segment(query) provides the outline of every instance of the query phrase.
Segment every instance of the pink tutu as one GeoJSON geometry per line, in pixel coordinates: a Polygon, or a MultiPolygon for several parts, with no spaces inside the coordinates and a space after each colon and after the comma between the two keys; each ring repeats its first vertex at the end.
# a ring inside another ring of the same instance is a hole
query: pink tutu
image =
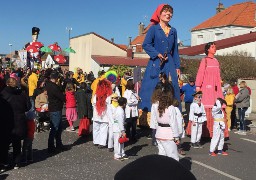
{"type": "Polygon", "coordinates": [[[78,117],[77,115],[77,111],[76,108],[67,108],[66,111],[66,117],[68,121],[76,121],[78,117]]]}

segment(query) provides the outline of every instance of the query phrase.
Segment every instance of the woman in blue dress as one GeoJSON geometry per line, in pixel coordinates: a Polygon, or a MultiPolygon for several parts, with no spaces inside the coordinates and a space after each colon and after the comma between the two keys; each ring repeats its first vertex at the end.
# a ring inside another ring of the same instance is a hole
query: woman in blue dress
{"type": "Polygon", "coordinates": [[[180,102],[180,91],[178,83],[178,77],[180,65],[180,61],[178,52],[177,35],[177,30],[168,24],[172,17],[173,13],[173,8],[169,5],[163,4],[158,6],[157,10],[156,10],[151,19],[151,24],[152,24],[147,33],[143,44],[143,48],[150,57],[142,82],[141,89],[139,94],[141,101],[138,107],[144,111],[149,112],[151,111],[151,98],[153,91],[155,87],[159,81],[159,74],[162,72],[166,74],[168,78],[172,80],[172,84],[174,89],[174,97],[180,102]]]}

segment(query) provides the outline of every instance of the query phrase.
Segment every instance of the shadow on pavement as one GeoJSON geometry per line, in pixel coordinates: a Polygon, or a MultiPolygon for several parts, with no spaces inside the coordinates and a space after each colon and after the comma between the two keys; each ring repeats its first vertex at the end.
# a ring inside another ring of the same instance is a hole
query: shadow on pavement
{"type": "Polygon", "coordinates": [[[75,146],[86,143],[90,141],[94,141],[93,140],[92,134],[89,135],[81,136],[71,145],[74,146],[75,146]]]}
{"type": "Polygon", "coordinates": [[[134,146],[130,149],[125,151],[125,153],[129,156],[138,156],[137,153],[143,149],[141,148],[148,146],[148,144],[144,144],[142,145],[138,145],[134,146]]]}
{"type": "Polygon", "coordinates": [[[191,157],[185,157],[179,160],[179,161],[186,169],[191,170],[192,161],[191,157]]]}
{"type": "Polygon", "coordinates": [[[8,174],[0,174],[0,178],[1,180],[5,180],[8,176],[8,174]]]}

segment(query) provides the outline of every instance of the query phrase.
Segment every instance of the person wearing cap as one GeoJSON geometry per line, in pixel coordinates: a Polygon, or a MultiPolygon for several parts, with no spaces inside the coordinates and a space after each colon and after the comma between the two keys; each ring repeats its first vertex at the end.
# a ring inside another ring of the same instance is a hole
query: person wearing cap
{"type": "Polygon", "coordinates": [[[193,102],[190,107],[189,121],[191,121],[191,146],[194,148],[200,148],[202,147],[200,143],[201,138],[202,134],[202,127],[203,123],[207,120],[206,117],[205,109],[203,103],[201,102],[202,96],[202,91],[199,91],[195,93],[194,92],[193,97],[194,97],[193,102]]]}
{"type": "Polygon", "coordinates": [[[185,85],[181,87],[181,94],[184,94],[185,95],[184,99],[185,105],[186,114],[185,119],[184,118],[186,124],[188,123],[190,110],[190,106],[193,101],[193,95],[196,91],[195,80],[193,77],[189,77],[189,82],[185,85]]]}
{"type": "Polygon", "coordinates": [[[47,91],[48,99],[49,105],[48,103],[48,108],[50,115],[50,125],[51,129],[49,133],[48,144],[48,153],[55,153],[57,149],[58,150],[65,150],[65,148],[62,142],[61,136],[62,132],[62,113],[63,105],[65,101],[65,97],[61,90],[57,84],[58,78],[58,73],[54,71],[53,71],[50,76],[50,81],[46,83],[45,87],[47,91]],[[56,139],[56,148],[55,146],[54,139],[56,139]]]}

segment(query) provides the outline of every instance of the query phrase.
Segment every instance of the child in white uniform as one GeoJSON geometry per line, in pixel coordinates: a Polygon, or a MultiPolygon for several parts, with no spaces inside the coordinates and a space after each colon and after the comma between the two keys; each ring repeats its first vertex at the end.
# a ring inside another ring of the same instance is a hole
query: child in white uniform
{"type": "Polygon", "coordinates": [[[214,119],[213,131],[213,135],[211,140],[209,156],[216,156],[215,151],[217,146],[218,154],[224,155],[228,155],[229,154],[223,151],[224,141],[225,120],[224,119],[224,112],[222,108],[225,103],[226,105],[226,101],[221,98],[217,98],[217,99],[212,109],[212,115],[214,119]]]}
{"type": "Polygon", "coordinates": [[[204,106],[201,101],[202,95],[202,91],[199,91],[194,94],[193,93],[194,98],[193,102],[190,107],[189,119],[191,122],[191,146],[194,148],[202,148],[200,141],[202,133],[202,128],[203,122],[207,120],[204,106]]]}
{"type": "MultiPolygon", "coordinates": [[[[108,146],[109,152],[113,152],[114,150],[114,142],[113,138],[114,140],[113,130],[112,123],[109,123],[108,139],[108,146]]],[[[118,95],[115,93],[114,92],[111,96],[111,111],[113,116],[114,116],[116,109],[118,106],[118,95]]]]}
{"type": "Polygon", "coordinates": [[[128,158],[128,157],[124,152],[124,144],[120,144],[119,142],[119,138],[122,136],[126,136],[124,126],[125,116],[125,112],[124,110],[126,106],[127,100],[126,98],[121,97],[118,99],[118,103],[119,105],[116,109],[115,113],[113,117],[112,128],[113,126],[114,144],[114,159],[119,160],[129,159],[128,158]]]}

